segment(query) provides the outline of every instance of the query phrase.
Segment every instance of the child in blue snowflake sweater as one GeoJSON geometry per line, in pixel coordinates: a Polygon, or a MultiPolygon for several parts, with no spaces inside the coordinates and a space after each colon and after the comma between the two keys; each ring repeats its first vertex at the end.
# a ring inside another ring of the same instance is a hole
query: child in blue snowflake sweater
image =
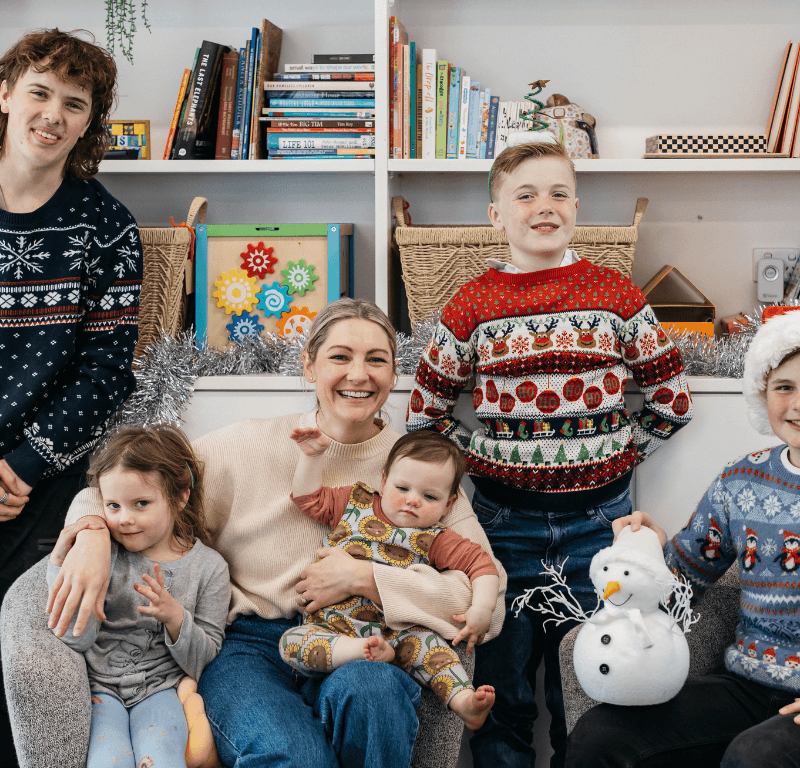
{"type": "MultiPolygon", "coordinates": [[[[668,566],[687,577],[698,595],[736,563],[742,589],[736,640],[725,652],[726,674],[691,678],[676,698],[660,706],[619,708],[601,705],[582,716],[569,739],[567,766],[643,766],[668,755],[669,764],[773,767],[800,764],[800,566],[800,310],[771,319],[762,326],[749,347],[745,361],[744,388],[751,423],[759,432],[777,435],[782,444],[746,456],[728,465],[711,485],[684,529],[664,546],[668,566]]],[[[664,531],[645,513],[636,513],[615,523],[615,527],[648,525],[666,542],[664,531]]]]}

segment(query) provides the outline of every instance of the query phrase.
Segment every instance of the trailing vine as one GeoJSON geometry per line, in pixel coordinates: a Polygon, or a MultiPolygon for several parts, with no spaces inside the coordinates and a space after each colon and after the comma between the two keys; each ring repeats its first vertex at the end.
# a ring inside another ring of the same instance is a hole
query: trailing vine
{"type": "MultiPolygon", "coordinates": [[[[136,21],[137,14],[136,5],[136,0],[105,0],[106,12],[106,20],[105,24],[108,50],[114,55],[117,45],[122,54],[129,62],[133,63],[132,51],[134,34],[137,30],[136,21]]],[[[141,21],[146,29],[152,31],[146,15],[147,0],[139,0],[141,21]]]]}

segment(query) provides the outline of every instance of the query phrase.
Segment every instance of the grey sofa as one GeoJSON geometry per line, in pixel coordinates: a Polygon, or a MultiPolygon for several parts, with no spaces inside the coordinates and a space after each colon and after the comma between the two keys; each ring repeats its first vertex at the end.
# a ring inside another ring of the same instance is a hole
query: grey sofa
{"type": "MultiPolygon", "coordinates": [[[[735,562],[725,574],[701,596],[694,608],[700,619],[686,636],[690,649],[690,676],[699,676],[719,672],[724,669],[724,649],[734,642],[740,599],[738,567],[735,562]]],[[[562,640],[559,651],[567,730],[571,732],[580,716],[597,703],[583,692],[575,675],[573,663],[573,650],[576,636],[581,627],[574,627],[562,640]]]]}
{"type": "MultiPolygon", "coordinates": [[[[7,698],[14,740],[21,768],[85,768],[90,722],[90,697],[84,657],[66,647],[47,627],[46,607],[47,593],[45,580],[46,564],[45,558],[21,576],[7,592],[0,614],[0,645],[7,698]]],[[[452,768],[457,762],[463,730],[463,722],[442,706],[431,691],[423,690],[419,711],[420,727],[411,768],[452,768]]],[[[461,651],[465,644],[460,644],[458,651],[470,676],[474,665],[474,654],[466,658],[461,651]]]]}

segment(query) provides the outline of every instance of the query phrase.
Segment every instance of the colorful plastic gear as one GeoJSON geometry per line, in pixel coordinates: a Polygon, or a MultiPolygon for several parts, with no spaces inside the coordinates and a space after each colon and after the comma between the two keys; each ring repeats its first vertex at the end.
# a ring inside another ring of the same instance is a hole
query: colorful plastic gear
{"type": "Polygon", "coordinates": [[[252,316],[246,310],[239,316],[234,316],[231,323],[225,326],[229,332],[229,340],[240,343],[246,339],[254,339],[260,336],[261,332],[264,330],[264,326],[258,323],[259,317],[255,312],[252,316]]]}
{"type": "Polygon", "coordinates": [[[317,313],[311,311],[305,306],[299,309],[295,305],[290,312],[283,314],[281,318],[277,323],[281,335],[288,339],[296,338],[305,333],[309,330],[312,322],[317,313]]]}
{"type": "Polygon", "coordinates": [[[314,274],[315,269],[314,265],[306,265],[305,260],[301,259],[297,262],[288,261],[288,269],[280,271],[284,278],[280,281],[282,285],[287,286],[290,293],[297,294],[304,296],[305,292],[314,290],[313,282],[319,279],[318,275],[314,274]]]}
{"type": "Polygon", "coordinates": [[[241,253],[242,262],[242,266],[246,271],[248,276],[260,279],[264,279],[267,273],[274,273],[274,267],[278,259],[272,255],[274,251],[274,247],[267,247],[261,241],[256,245],[252,244],[248,244],[247,251],[241,253]]]}
{"type": "Polygon", "coordinates": [[[211,294],[218,299],[217,307],[224,307],[227,314],[241,315],[243,311],[252,311],[252,306],[256,301],[256,280],[247,276],[245,272],[234,267],[229,273],[223,272],[218,280],[214,284],[218,289],[211,294]]]}
{"type": "Polygon", "coordinates": [[[271,316],[280,317],[282,313],[288,311],[289,305],[292,301],[292,297],[289,294],[289,289],[276,281],[269,285],[263,283],[261,291],[256,295],[259,300],[258,307],[264,314],[265,318],[271,316]]]}

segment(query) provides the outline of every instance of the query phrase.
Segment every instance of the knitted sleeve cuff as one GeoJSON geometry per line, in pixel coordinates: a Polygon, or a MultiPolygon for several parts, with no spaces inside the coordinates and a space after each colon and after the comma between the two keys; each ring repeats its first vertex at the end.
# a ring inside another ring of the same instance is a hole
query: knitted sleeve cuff
{"type": "Polygon", "coordinates": [[[25,440],[15,449],[3,457],[19,478],[32,487],[36,485],[45,471],[52,466],[25,440]]]}

